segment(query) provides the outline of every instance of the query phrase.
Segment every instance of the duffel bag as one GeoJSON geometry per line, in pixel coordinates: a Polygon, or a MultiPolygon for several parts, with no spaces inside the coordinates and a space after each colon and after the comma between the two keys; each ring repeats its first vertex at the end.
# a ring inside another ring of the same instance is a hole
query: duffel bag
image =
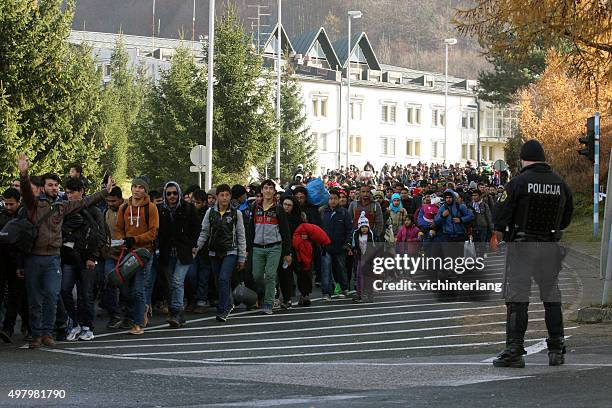
{"type": "Polygon", "coordinates": [[[253,306],[257,303],[257,294],[252,290],[248,288],[242,283],[236,287],[233,292],[233,299],[235,305],[243,304],[249,308],[253,306]]]}
{"type": "Polygon", "coordinates": [[[144,268],[148,261],[151,259],[152,255],[147,249],[141,248],[136,248],[138,249],[128,251],[122,250],[115,267],[107,274],[106,279],[109,285],[114,286],[120,286],[127,282],[131,281],[140,268],[144,268]]]}

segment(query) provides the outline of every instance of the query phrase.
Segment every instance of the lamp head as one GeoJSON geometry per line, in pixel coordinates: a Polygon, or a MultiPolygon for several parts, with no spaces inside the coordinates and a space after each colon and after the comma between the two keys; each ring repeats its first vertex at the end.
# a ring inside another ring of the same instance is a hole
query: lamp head
{"type": "Polygon", "coordinates": [[[362,12],[360,11],[348,11],[348,14],[350,18],[359,19],[362,17],[362,12]]]}
{"type": "Polygon", "coordinates": [[[448,38],[444,40],[444,43],[448,45],[453,45],[457,44],[457,39],[455,38],[448,38]]]}

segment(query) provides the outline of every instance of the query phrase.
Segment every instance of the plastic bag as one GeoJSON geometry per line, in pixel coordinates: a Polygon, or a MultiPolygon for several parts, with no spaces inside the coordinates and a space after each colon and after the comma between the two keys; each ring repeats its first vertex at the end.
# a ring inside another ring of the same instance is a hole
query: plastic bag
{"type": "Polygon", "coordinates": [[[308,193],[307,196],[310,203],[318,207],[319,207],[328,203],[329,197],[330,195],[325,186],[321,178],[317,178],[309,182],[305,187],[308,193]]]}
{"type": "Polygon", "coordinates": [[[498,251],[499,247],[499,245],[496,234],[494,233],[493,232],[490,242],[490,247],[491,251],[496,252],[498,251]]]}
{"type": "Polygon", "coordinates": [[[465,241],[464,244],[464,258],[471,258],[475,259],[477,257],[476,252],[475,244],[474,243],[471,236],[470,236],[469,240],[465,241]]]}

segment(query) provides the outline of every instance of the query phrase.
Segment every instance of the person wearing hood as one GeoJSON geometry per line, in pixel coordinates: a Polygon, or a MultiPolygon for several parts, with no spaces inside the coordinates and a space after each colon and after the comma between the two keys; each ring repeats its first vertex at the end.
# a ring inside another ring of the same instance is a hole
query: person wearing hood
{"type": "Polygon", "coordinates": [[[198,215],[194,206],[182,198],[180,186],[177,182],[171,181],[164,186],[163,193],[163,202],[159,208],[159,261],[160,269],[165,272],[163,276],[166,280],[169,291],[169,316],[167,321],[170,327],[177,328],[185,324],[183,303],[184,295],[184,283],[186,275],[193,262],[199,231],[198,215]]]}
{"type": "Polygon", "coordinates": [[[391,198],[389,209],[389,223],[393,229],[393,235],[396,236],[399,230],[404,224],[405,221],[408,216],[407,210],[404,207],[401,199],[401,195],[397,193],[394,193],[391,198]]]}
{"type": "Polygon", "coordinates": [[[446,189],[443,194],[444,200],[435,217],[435,225],[442,227],[443,242],[461,242],[465,241],[467,234],[466,224],[474,219],[474,214],[468,209],[466,205],[457,203],[457,193],[451,189],[446,189]]]}
{"type": "Polygon", "coordinates": [[[370,228],[369,221],[365,212],[366,211],[362,211],[358,220],[358,228],[352,233],[351,256],[354,252],[356,264],[356,292],[352,300],[357,303],[365,302],[369,303],[373,302],[373,276],[372,261],[375,255],[383,246],[379,244],[380,240],[376,233],[370,228]]]}
{"type": "MultiPolygon", "coordinates": [[[[123,251],[144,248],[154,254],[159,225],[159,213],[156,205],[151,202],[147,193],[149,189],[148,181],[140,176],[132,180],[131,190],[132,195],[125,204],[121,205],[118,211],[116,228],[114,232],[114,239],[124,241],[123,251]]],[[[154,256],[145,265],[129,283],[128,289],[130,300],[130,313],[133,324],[128,334],[139,335],[145,333],[142,329],[148,322],[148,306],[145,299],[149,299],[152,288],[151,272],[154,256]]]]}

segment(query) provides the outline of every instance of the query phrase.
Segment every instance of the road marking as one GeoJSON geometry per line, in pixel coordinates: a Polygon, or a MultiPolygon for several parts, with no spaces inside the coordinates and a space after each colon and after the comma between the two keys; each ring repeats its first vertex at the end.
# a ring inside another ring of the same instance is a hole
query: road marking
{"type": "MultiPolygon", "coordinates": [[[[128,353],[116,354],[122,356],[138,356],[161,355],[174,355],[197,354],[224,353],[276,350],[289,350],[306,348],[311,349],[334,347],[340,347],[357,346],[373,344],[390,343],[399,343],[423,340],[432,340],[459,337],[465,337],[489,335],[495,335],[506,334],[506,331],[493,331],[491,332],[482,332],[458,334],[449,334],[434,336],[423,336],[408,338],[402,338],[356,342],[317,344],[303,344],[291,346],[275,346],[226,349],[210,350],[165,351],[145,353],[128,353]]],[[[546,332],[546,330],[533,330],[530,332],[546,332]]],[[[197,345],[194,343],[185,343],[186,346],[197,345]]]]}
{"type": "Polygon", "coordinates": [[[269,400],[257,400],[226,403],[220,403],[205,405],[208,407],[267,407],[285,405],[306,404],[310,404],[310,406],[316,406],[313,404],[325,404],[326,402],[341,401],[366,398],[365,396],[351,395],[340,395],[338,396],[325,396],[309,398],[293,398],[269,400]]]}

